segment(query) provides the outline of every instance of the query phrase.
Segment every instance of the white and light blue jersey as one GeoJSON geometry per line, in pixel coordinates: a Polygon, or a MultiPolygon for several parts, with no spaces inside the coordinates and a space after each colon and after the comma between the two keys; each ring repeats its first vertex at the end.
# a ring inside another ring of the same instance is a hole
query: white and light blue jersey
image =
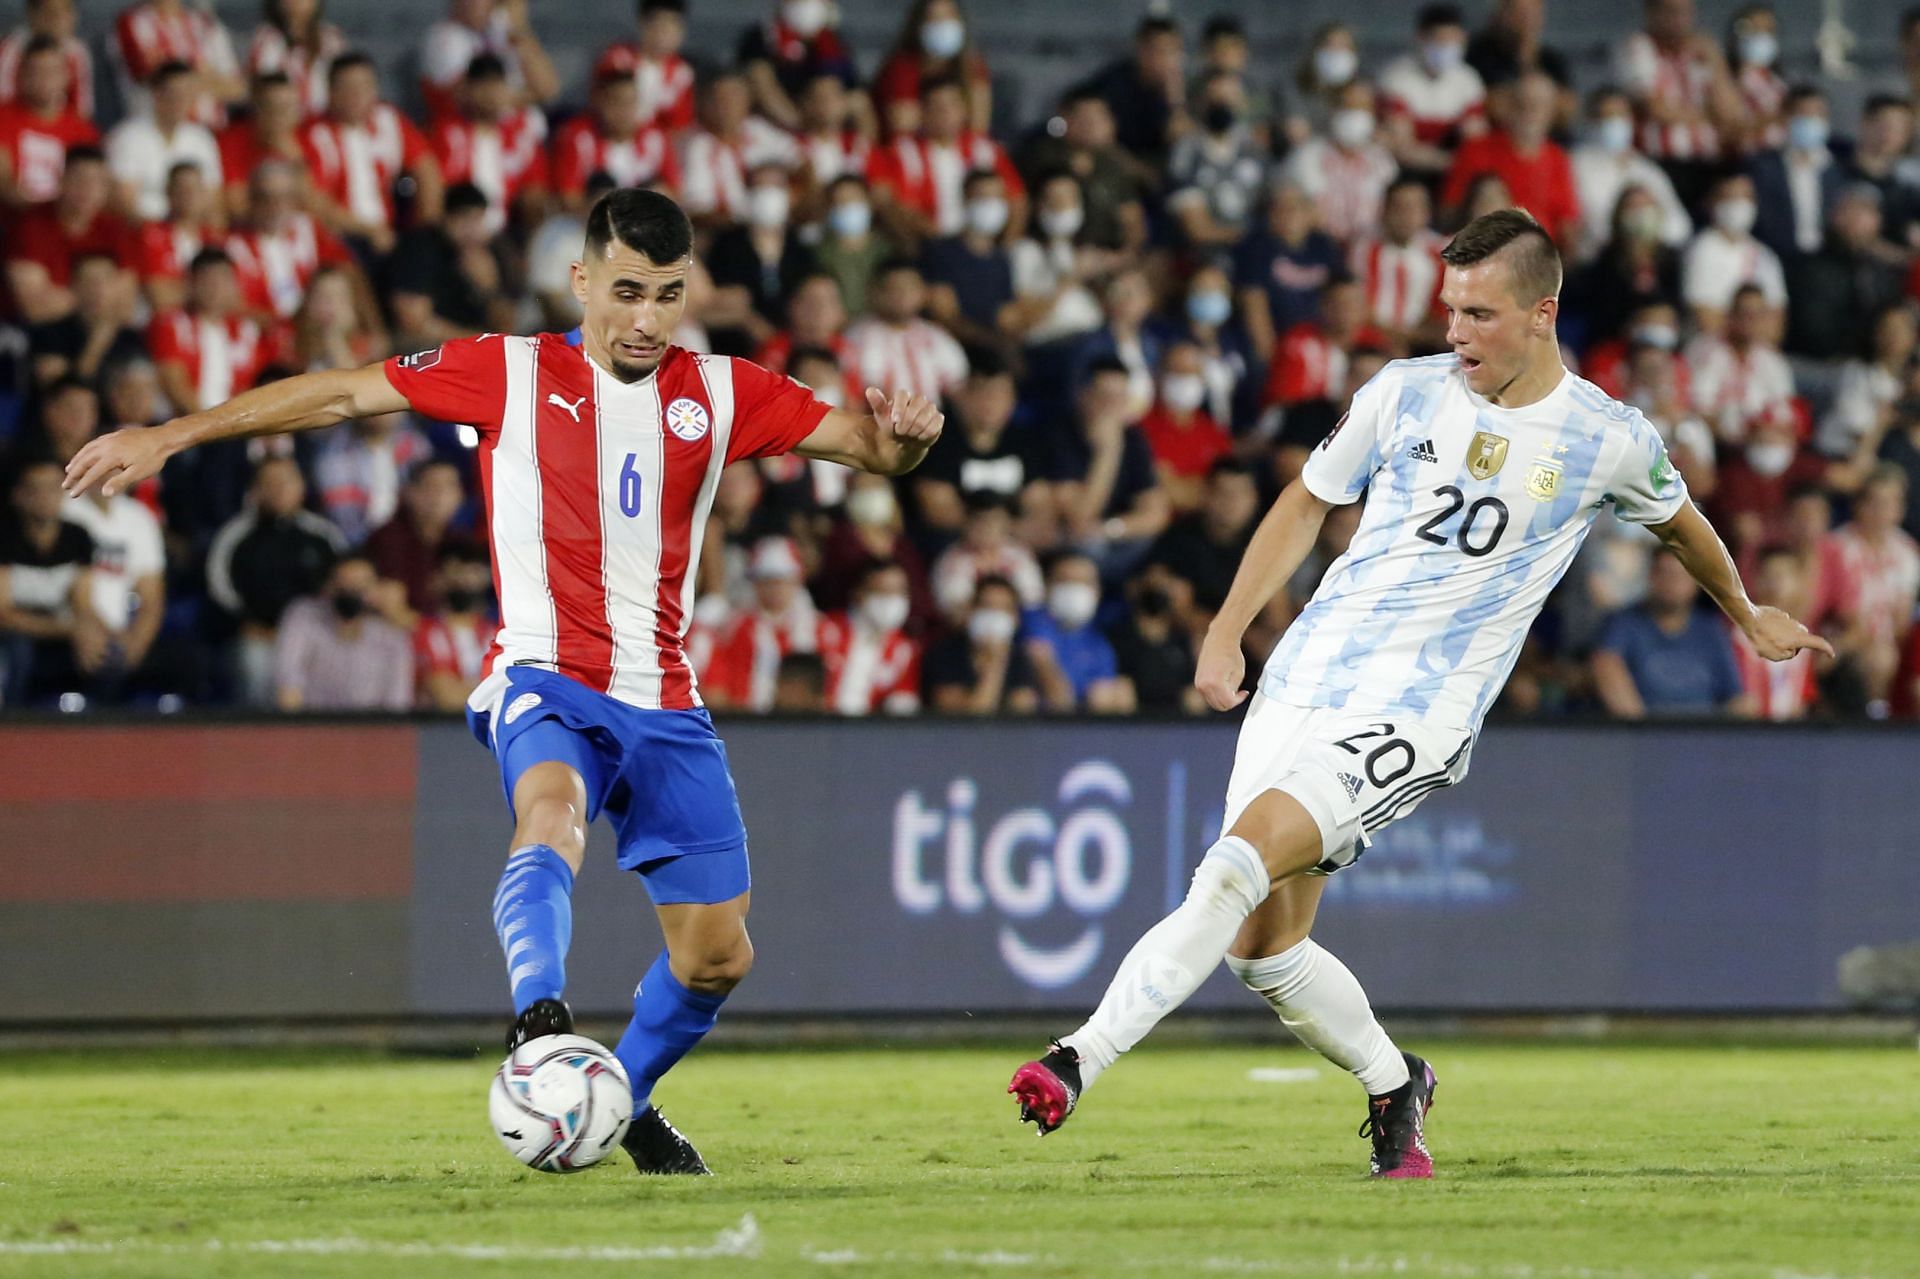
{"type": "Polygon", "coordinates": [[[1688,495],[1657,431],[1642,414],[1569,372],[1542,400],[1514,410],[1496,406],[1470,390],[1452,353],[1390,363],[1355,394],[1349,412],[1307,460],[1301,478],[1313,495],[1337,505],[1368,497],[1355,534],[1266,662],[1260,690],[1280,702],[1418,718],[1475,733],[1516,660],[1528,629],[1607,501],[1624,520],[1651,525],[1673,518],[1688,495]]]}

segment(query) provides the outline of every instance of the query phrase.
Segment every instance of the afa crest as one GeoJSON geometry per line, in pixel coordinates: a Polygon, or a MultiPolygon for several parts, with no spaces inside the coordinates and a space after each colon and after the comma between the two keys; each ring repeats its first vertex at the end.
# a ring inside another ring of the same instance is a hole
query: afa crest
{"type": "Polygon", "coordinates": [[[1525,489],[1529,496],[1539,501],[1549,501],[1558,495],[1563,471],[1559,464],[1542,459],[1535,462],[1527,474],[1525,489]]]}
{"type": "Polygon", "coordinates": [[[711,424],[707,409],[697,401],[688,397],[680,397],[668,404],[664,413],[665,425],[679,439],[690,442],[698,441],[709,432],[711,424]]]}

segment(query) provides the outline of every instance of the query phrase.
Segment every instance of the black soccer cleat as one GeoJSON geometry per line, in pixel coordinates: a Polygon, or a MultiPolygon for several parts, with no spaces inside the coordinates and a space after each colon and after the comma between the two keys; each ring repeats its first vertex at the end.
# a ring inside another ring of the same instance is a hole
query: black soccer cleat
{"type": "Polygon", "coordinates": [[[711,1175],[710,1170],[693,1144],[663,1116],[657,1107],[649,1105],[643,1112],[633,1118],[622,1140],[622,1146],[633,1159],[638,1172],[651,1175],[711,1175]]]}
{"type": "Polygon", "coordinates": [[[1059,1128],[1073,1111],[1082,1090],[1079,1053],[1056,1040],[1051,1043],[1049,1051],[1039,1060],[1026,1063],[1016,1071],[1006,1090],[1020,1102],[1020,1122],[1034,1122],[1040,1137],[1059,1128]]]}
{"type": "Polygon", "coordinates": [[[506,1049],[510,1053],[529,1041],[546,1036],[573,1033],[573,1020],[569,1007],[561,1000],[548,998],[535,1001],[513,1021],[506,1036],[506,1049]]]}
{"type": "Polygon", "coordinates": [[[1370,1098],[1368,1118],[1360,1125],[1359,1136],[1372,1138],[1371,1176],[1388,1179],[1430,1179],[1433,1175],[1432,1159],[1424,1141],[1424,1118],[1433,1106],[1438,1078],[1429,1063],[1414,1054],[1402,1052],[1410,1073],[1409,1083],[1389,1094],[1370,1098]]]}

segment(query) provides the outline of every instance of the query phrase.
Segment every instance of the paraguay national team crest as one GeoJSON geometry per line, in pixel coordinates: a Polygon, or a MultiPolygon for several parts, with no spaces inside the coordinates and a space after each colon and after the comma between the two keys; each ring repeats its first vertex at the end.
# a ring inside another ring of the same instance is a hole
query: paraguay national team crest
{"type": "Polygon", "coordinates": [[[1471,440],[1468,452],[1468,470],[1475,479],[1486,480],[1498,473],[1504,464],[1509,445],[1509,439],[1486,431],[1477,431],[1471,440]]]}
{"type": "Polygon", "coordinates": [[[669,430],[680,439],[690,442],[698,441],[708,433],[711,423],[707,409],[697,401],[688,397],[680,397],[671,402],[665,409],[665,421],[669,430]]]}

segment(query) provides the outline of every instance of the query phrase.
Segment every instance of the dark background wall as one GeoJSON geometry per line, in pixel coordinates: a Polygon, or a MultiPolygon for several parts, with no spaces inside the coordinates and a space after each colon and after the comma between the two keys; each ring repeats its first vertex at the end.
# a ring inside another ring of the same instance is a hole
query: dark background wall
{"type": "MultiPolygon", "coordinates": [[[[510,830],[491,758],[456,724],[0,726],[0,1021],[499,1013],[506,989],[487,909],[510,830]]],[[[1330,884],[1317,936],[1349,961],[1384,1008],[1802,1009],[1839,1006],[1834,965],[1853,946],[1920,941],[1920,734],[1874,730],[1494,727],[1477,746],[1468,782],[1433,796],[1330,884]]],[[[753,839],[756,970],[730,1006],[740,1011],[957,1013],[1079,1008],[1096,999],[1124,947],[1182,894],[1188,870],[1214,836],[1235,734],[1224,724],[738,723],[723,724],[753,839]]],[[[610,836],[600,827],[579,885],[570,997],[582,1012],[617,1012],[659,943],[640,885],[611,868],[610,836]]],[[[1198,997],[1207,1006],[1239,1006],[1246,995],[1218,977],[1198,997]]]]}

